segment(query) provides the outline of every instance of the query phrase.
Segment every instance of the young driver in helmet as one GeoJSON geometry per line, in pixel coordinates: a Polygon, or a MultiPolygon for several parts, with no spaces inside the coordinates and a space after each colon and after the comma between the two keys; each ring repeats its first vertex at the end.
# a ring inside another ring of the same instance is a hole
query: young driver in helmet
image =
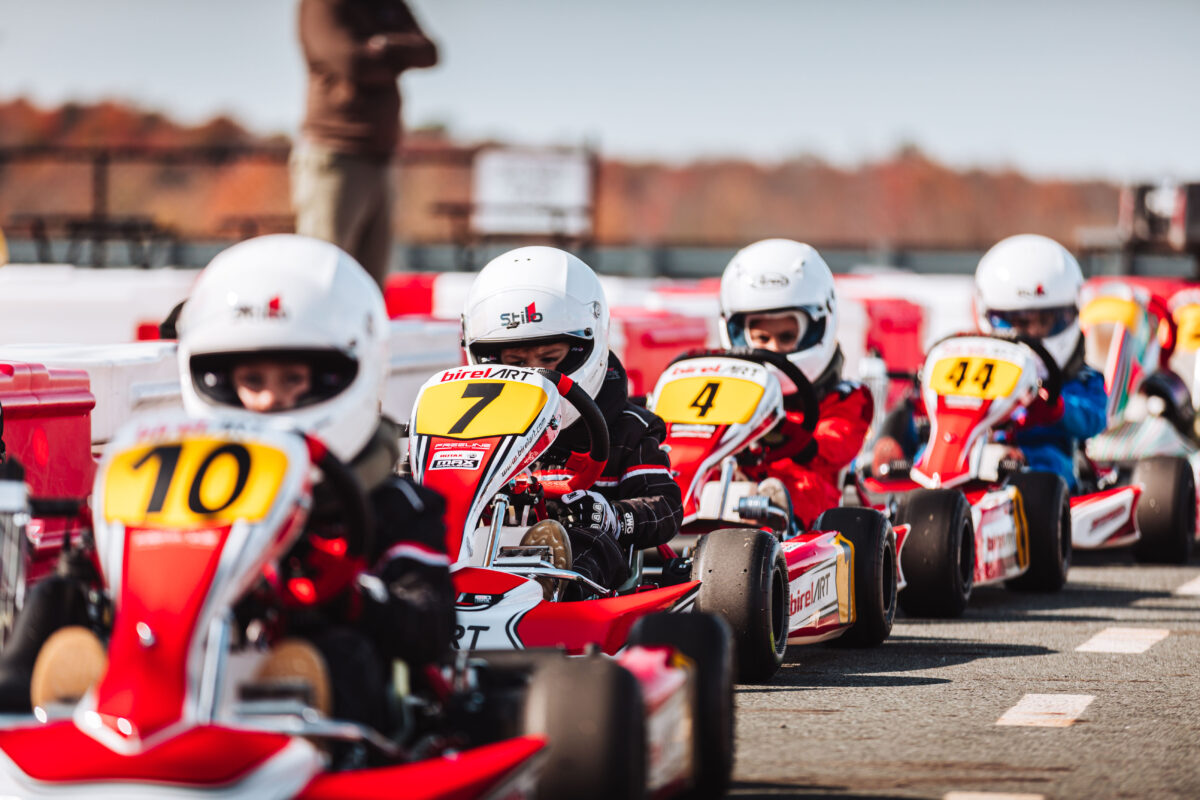
{"type": "Polygon", "coordinates": [[[862,385],[841,379],[843,357],[836,341],[837,303],[832,273],[817,251],[809,245],[785,239],[769,239],[752,244],[737,252],[723,273],[720,290],[722,344],[760,348],[783,354],[807,376],[817,393],[821,415],[812,434],[802,428],[803,414],[789,411],[784,422],[760,442],[764,449],[756,463],[741,467],[749,478],[761,481],[759,490],[785,509],[789,500],[794,515],[802,526],[809,527],[820,513],[839,504],[842,495],[838,477],[861,449],[871,421],[873,406],[870,392],[862,385]]]}
{"type": "Polygon", "coordinates": [[[1084,363],[1084,344],[1078,320],[1078,296],[1084,280],[1078,262],[1062,245],[1044,236],[1028,234],[1009,237],[994,245],[982,258],[975,273],[977,322],[984,333],[1009,331],[1039,339],[1064,374],[1061,395],[1050,404],[1043,393],[1016,422],[1011,442],[1018,448],[1031,469],[1059,473],[1073,491],[1077,485],[1073,458],[1079,442],[1098,434],[1105,428],[1107,399],[1102,375],[1084,363]]]}
{"type": "MultiPolygon", "coordinates": [[[[379,414],[387,359],[387,318],[377,285],[351,257],[333,245],[303,236],[279,235],[248,240],[220,253],[201,275],[181,314],[178,356],[185,409],[198,417],[265,414],[316,437],[353,471],[367,494],[375,525],[374,551],[365,555],[370,572],[327,602],[284,614],[282,634],[287,637],[267,666],[271,673],[310,679],[318,705],[337,718],[359,721],[380,730],[388,730],[386,687],[394,658],[419,668],[448,652],[455,613],[442,525],[442,498],[393,473],[399,454],[396,428],[379,414]]],[[[317,485],[305,533],[284,562],[284,571],[303,564],[321,571],[338,569],[315,540],[343,536],[337,504],[323,485],[317,485]]]]}
{"type": "MultiPolygon", "coordinates": [[[[583,387],[602,410],[609,429],[610,457],[602,474],[591,490],[568,493],[550,511],[557,518],[534,525],[524,543],[550,546],[558,567],[573,563],[573,569],[603,587],[616,588],[628,577],[629,547],[648,548],[669,541],[677,532],[683,516],[680,490],[670,474],[668,456],[661,448],[666,426],[658,416],[628,401],[626,370],[608,348],[609,309],[598,277],[581,259],[559,249],[534,246],[509,251],[489,262],[474,280],[463,316],[463,340],[470,364],[493,363],[558,370],[583,387]]],[[[576,413],[568,407],[563,420],[564,428],[533,468],[563,474],[570,471],[570,455],[588,450],[586,432],[576,413]]],[[[551,595],[553,584],[544,584],[551,595]]]]}

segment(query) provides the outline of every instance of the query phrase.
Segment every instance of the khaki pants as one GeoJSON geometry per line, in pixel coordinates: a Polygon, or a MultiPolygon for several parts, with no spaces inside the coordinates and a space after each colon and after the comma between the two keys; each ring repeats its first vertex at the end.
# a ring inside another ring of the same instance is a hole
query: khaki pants
{"type": "Polygon", "coordinates": [[[335,243],[356,258],[381,287],[390,268],[391,243],[391,216],[394,200],[389,160],[337,153],[321,146],[302,142],[293,149],[289,161],[292,201],[296,216],[296,233],[335,243]]]}

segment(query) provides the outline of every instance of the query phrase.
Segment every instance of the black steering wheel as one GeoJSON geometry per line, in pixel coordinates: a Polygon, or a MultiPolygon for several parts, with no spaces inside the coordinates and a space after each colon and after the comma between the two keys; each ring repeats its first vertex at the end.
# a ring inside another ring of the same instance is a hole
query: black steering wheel
{"type": "Polygon", "coordinates": [[[795,385],[796,393],[784,396],[784,408],[788,411],[803,413],[801,427],[810,432],[814,431],[819,419],[819,401],[814,387],[805,374],[783,354],[760,348],[737,347],[728,349],[699,349],[687,351],[673,359],[668,366],[687,360],[704,357],[726,357],[775,367],[795,385]]]}
{"type": "Polygon", "coordinates": [[[929,351],[940,344],[949,340],[966,337],[988,338],[1025,345],[1034,353],[1044,366],[1047,374],[1041,381],[1041,386],[1047,393],[1047,402],[1054,405],[1061,394],[1063,379],[1063,373],[1061,368],[1040,339],[1017,333],[995,332],[989,333],[973,332],[951,334],[937,341],[930,347],[929,351]]]}
{"type": "Polygon", "coordinates": [[[347,548],[347,555],[369,558],[375,548],[375,530],[374,517],[365,491],[356,474],[321,442],[313,437],[305,435],[312,463],[320,469],[324,478],[324,483],[341,514],[347,548]]]}
{"type": "Polygon", "coordinates": [[[584,388],[565,375],[555,370],[537,368],[537,372],[555,385],[560,395],[578,411],[589,440],[589,447],[584,463],[576,468],[571,478],[565,481],[541,481],[546,497],[555,498],[572,491],[589,489],[602,473],[610,454],[610,439],[606,421],[597,404],[584,388]]]}

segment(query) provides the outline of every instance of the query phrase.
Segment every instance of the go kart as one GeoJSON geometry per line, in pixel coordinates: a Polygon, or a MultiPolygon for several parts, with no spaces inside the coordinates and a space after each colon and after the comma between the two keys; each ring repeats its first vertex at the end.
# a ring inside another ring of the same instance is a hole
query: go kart
{"type": "Polygon", "coordinates": [[[1063,374],[1038,339],[979,334],[950,336],[931,347],[921,371],[920,394],[930,422],[928,442],[914,464],[893,464],[879,475],[859,475],[865,499],[891,511],[893,522],[907,522],[912,528],[901,562],[909,584],[900,594],[900,606],[913,615],[952,617],[962,615],[974,586],[1003,583],[1010,588],[1051,592],[1060,590],[1067,580],[1072,544],[1124,537],[1136,530],[1135,511],[1140,490],[1132,485],[1069,498],[1066,482],[1056,474],[1026,470],[1012,447],[998,440],[1043,390],[1049,403],[1055,402],[1061,391],[1063,374]]]}
{"type": "MultiPolygon", "coordinates": [[[[326,716],[311,681],[262,674],[279,642],[274,619],[344,589],[352,571],[316,573],[289,555],[306,524],[315,474],[320,474],[337,497],[346,522],[346,538],[311,544],[356,559],[371,551],[369,505],[353,473],[314,439],[240,418],[223,422],[171,417],[132,423],[114,437],[99,468],[93,494],[94,532],[68,549],[77,553],[86,547],[102,569],[114,615],[100,633],[108,642],[99,677],[76,702],[63,685],[30,716],[7,716],[0,725],[0,795],[28,797],[396,797],[527,797],[573,775],[617,793],[641,787],[640,762],[613,765],[608,758],[624,754],[625,739],[640,741],[642,721],[634,702],[639,696],[634,675],[605,660],[545,656],[538,664],[498,664],[467,658],[411,676],[415,691],[393,698],[399,729],[385,732],[326,716]],[[601,703],[606,705],[582,732],[575,714],[601,703]],[[565,702],[573,685],[590,687],[583,704],[565,702]],[[252,597],[250,620],[239,602],[252,597]]],[[[633,667],[667,678],[656,666],[674,654],[653,646],[640,652],[633,667]]],[[[76,626],[57,631],[43,648],[35,676],[58,637],[93,637],[76,626]]]]}
{"type": "MultiPolygon", "coordinates": [[[[683,791],[699,796],[722,795],[732,768],[732,700],[733,656],[727,627],[713,616],[693,612],[705,584],[689,575],[689,563],[676,558],[674,568],[654,582],[644,574],[639,553],[630,552],[630,578],[616,590],[601,586],[575,571],[554,566],[549,547],[522,546],[522,537],[533,524],[548,518],[547,501],[592,485],[608,461],[609,437],[603,414],[589,395],[567,377],[553,371],[504,366],[478,366],[446,370],[431,377],[418,393],[409,427],[409,458],[414,479],[445,496],[447,541],[457,599],[456,646],[466,652],[552,647],[574,654],[600,650],[637,677],[645,720],[646,790],[655,796],[683,791]],[[578,411],[589,437],[589,452],[575,455],[560,474],[537,473],[529,468],[557,437],[566,401],[578,411]],[[548,598],[540,580],[558,584],[548,598]],[[566,585],[573,584],[574,600],[564,599],[566,585]]],[[[568,690],[571,703],[587,702],[575,711],[577,721],[610,714],[601,703],[586,699],[589,691],[568,690]]],[[[613,767],[644,756],[638,743],[630,741],[613,767]]],[[[604,797],[606,792],[596,788],[590,796],[604,797]]]]}
{"type": "Polygon", "coordinates": [[[819,419],[819,402],[810,381],[786,357],[763,349],[698,351],[676,358],[659,379],[647,405],[667,423],[666,445],[684,500],[684,522],[675,544],[693,557],[693,575],[704,582],[696,606],[721,613],[732,624],[746,671],[768,678],[782,661],[787,643],[804,644],[830,640],[853,646],[876,646],[889,636],[900,577],[896,558],[908,529],[893,529],[884,515],[872,508],[832,508],[819,515],[810,531],[798,530],[787,500],[760,494],[758,485],[740,475],[737,466],[761,458],[760,440],[780,423],[789,409],[803,412],[804,427],[813,431],[819,419]],[[796,387],[786,396],[776,370],[796,387]]]}
{"type": "Polygon", "coordinates": [[[1143,288],[1109,281],[1088,288],[1080,316],[1089,364],[1103,371],[1110,398],[1109,426],[1086,443],[1080,478],[1092,489],[1129,484],[1141,487],[1142,497],[1137,507],[1136,530],[1111,541],[1076,542],[1076,546],[1113,546],[1132,543],[1138,561],[1186,564],[1194,547],[1198,531],[1197,477],[1200,473],[1200,444],[1197,440],[1193,402],[1187,384],[1170,366],[1178,347],[1193,348],[1200,322],[1195,293],[1181,295],[1174,312],[1159,298],[1143,288]]]}

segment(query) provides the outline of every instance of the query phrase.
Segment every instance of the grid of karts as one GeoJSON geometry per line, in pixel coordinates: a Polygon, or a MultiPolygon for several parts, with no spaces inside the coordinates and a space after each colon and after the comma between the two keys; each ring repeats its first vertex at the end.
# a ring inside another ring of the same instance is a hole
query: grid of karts
{"type": "MultiPolygon", "coordinates": [[[[696,351],[680,356],[663,372],[646,403],[667,422],[666,448],[684,499],[685,524],[676,540],[649,551],[628,550],[630,578],[612,589],[555,565],[547,548],[521,544],[525,531],[547,516],[546,501],[593,484],[608,457],[608,432],[595,402],[567,378],[552,371],[483,365],[444,370],[422,386],[408,423],[411,474],[447,497],[447,528],[457,602],[456,657],[437,668],[406,677],[407,691],[393,698],[397,730],[379,731],[319,714],[308,687],[256,678],[265,643],[242,636],[230,609],[248,590],[266,591],[269,606],[305,605],[344,587],[272,569],[302,530],[316,475],[335,488],[350,523],[364,515],[365,498],[342,464],[313,439],[257,425],[166,416],[125,427],[94,466],[84,438],[71,462],[80,503],[43,504],[21,497],[7,516],[1,591],[10,617],[26,584],[55,564],[91,581],[92,618],[107,640],[107,663],[100,680],[79,699],[6,719],[0,733],[0,789],[16,796],[94,796],[98,791],[176,797],[223,796],[384,797],[401,785],[415,797],[556,797],[721,796],[729,784],[733,749],[733,681],[770,681],[790,644],[880,645],[888,638],[897,606],[914,615],[956,616],[965,610],[973,586],[1001,582],[1016,590],[1055,591],[1064,585],[1074,547],[1132,546],[1146,560],[1186,561],[1196,534],[1196,437],[1187,382],[1178,372],[1200,343],[1200,295],[1182,293],[1168,302],[1121,283],[1082,311],[1088,344],[1103,355],[1111,425],[1079,454],[1082,490],[1070,497],[1061,477],[1028,471],[998,439],[1037,397],[1053,400],[1063,376],[1037,341],[971,334],[949,337],[930,348],[914,389],[929,417],[928,441],[918,458],[875,474],[865,463],[848,476],[847,502],[823,512],[808,531],[798,528],[785,498],[746,478],[742,470],[762,454],[760,443],[790,412],[812,431],[820,415],[814,388],[787,359],[762,350],[696,351]],[[590,449],[565,476],[532,471],[532,466],[554,441],[569,404],[589,431],[590,449]],[[54,546],[30,552],[30,527],[54,546]]],[[[348,555],[368,550],[369,542],[348,539],[335,545],[348,555]]],[[[24,436],[19,419],[6,430],[6,441],[24,436]]]]}

